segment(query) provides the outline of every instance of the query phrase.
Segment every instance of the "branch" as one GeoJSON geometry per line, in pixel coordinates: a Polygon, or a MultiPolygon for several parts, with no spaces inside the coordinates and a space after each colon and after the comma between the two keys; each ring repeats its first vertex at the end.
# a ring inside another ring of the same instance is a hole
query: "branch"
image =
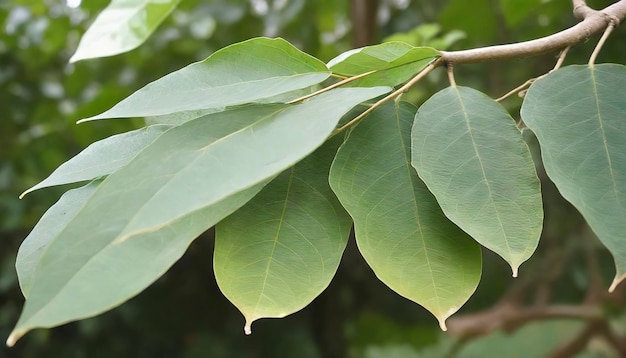
{"type": "Polygon", "coordinates": [[[448,331],[449,333],[462,339],[467,339],[488,334],[494,331],[502,329],[508,331],[512,331],[524,324],[531,321],[559,318],[569,318],[580,319],[590,321],[599,320],[603,318],[602,310],[596,306],[580,305],[582,306],[568,305],[543,305],[526,308],[508,304],[503,304],[490,310],[478,313],[463,315],[451,318],[448,323],[448,331]]]}
{"type": "Polygon", "coordinates": [[[602,32],[610,25],[617,26],[626,16],[626,0],[621,0],[599,11],[591,10],[582,0],[573,0],[575,16],[584,18],[581,22],[570,28],[549,36],[533,40],[511,44],[491,46],[466,50],[454,51],[440,51],[444,63],[453,63],[457,64],[468,63],[474,63],[532,56],[562,49],[584,41],[593,35],[602,32]]]}

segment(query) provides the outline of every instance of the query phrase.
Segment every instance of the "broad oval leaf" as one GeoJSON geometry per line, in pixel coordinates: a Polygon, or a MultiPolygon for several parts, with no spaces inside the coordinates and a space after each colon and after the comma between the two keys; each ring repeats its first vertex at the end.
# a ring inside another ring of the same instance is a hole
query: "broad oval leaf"
{"type": "Polygon", "coordinates": [[[214,259],[215,276],[222,292],[242,313],[246,319],[245,332],[250,335],[252,322],[260,318],[281,318],[305,307],[327,287],[335,274],[345,248],[352,222],[328,185],[328,172],[341,138],[337,137],[317,150],[313,154],[278,176],[248,203],[216,226],[216,235],[214,259]]]}
{"type": "Polygon", "coordinates": [[[481,254],[479,245],[445,217],[435,199],[418,177],[410,163],[410,130],[415,108],[402,102],[398,107],[388,104],[373,112],[353,129],[339,151],[331,168],[330,184],[341,202],[353,218],[358,246],[362,254],[379,279],[399,294],[425,307],[439,320],[441,327],[445,330],[445,320],[460,308],[475,291],[481,277],[481,254]]]}
{"type": "Polygon", "coordinates": [[[206,110],[262,101],[289,92],[311,86],[325,80],[330,74],[324,63],[317,59],[302,52],[283,39],[255,38],[220,49],[203,61],[194,63],[167,75],[147,85],[102,114],[82,120],[86,121],[107,118],[118,118],[156,116],[180,112],[206,110]]]}
{"type": "Polygon", "coordinates": [[[412,131],[412,163],[419,175],[434,195],[447,216],[482,245],[497,253],[509,263],[516,278],[520,264],[529,258],[537,247],[542,228],[543,214],[540,186],[529,149],[510,115],[495,101],[478,91],[468,88],[455,86],[440,91],[424,103],[417,112],[412,131]]]}
{"type": "Polygon", "coordinates": [[[388,42],[382,44],[355,49],[346,52],[333,59],[328,63],[328,67],[337,74],[351,77],[373,71],[374,72],[361,79],[356,80],[350,83],[351,86],[368,86],[383,85],[394,86],[405,82],[418,73],[434,60],[440,56],[438,51],[429,47],[416,47],[400,42],[388,42]]]}
{"type": "Polygon", "coordinates": [[[141,45],[167,16],[176,8],[181,0],[112,0],[110,4],[100,13],[81,39],[75,54],[70,59],[70,63],[85,59],[111,56],[129,51],[141,45]]]}
{"type": "Polygon", "coordinates": [[[602,242],[615,258],[616,276],[609,290],[614,289],[626,276],[626,98],[623,93],[626,80],[626,66],[614,64],[603,64],[591,66],[567,66],[535,82],[529,90],[524,100],[521,111],[523,120],[536,135],[540,144],[542,157],[547,174],[556,185],[563,196],[578,209],[602,242]]]}
{"type": "Polygon", "coordinates": [[[156,125],[112,136],[93,143],[69,160],[61,165],[46,179],[21,194],[20,198],[31,192],[42,188],[90,180],[110,174],[126,164],[140,151],[155,140],[158,136],[171,127],[167,125],[156,125]]]}
{"type": "Polygon", "coordinates": [[[297,105],[271,105],[242,107],[196,119],[167,131],[124,166],[104,180],[77,214],[48,245],[37,266],[35,278],[21,317],[9,340],[10,344],[30,329],[37,327],[49,327],[69,321],[94,315],[111,308],[143,289],[167,269],[184,251],[193,238],[237,209],[254,196],[267,181],[312,152],[324,142],[344,113],[360,102],[386,93],[390,88],[368,88],[336,89],[297,105]],[[136,269],[135,276],[112,268],[136,269]],[[165,255],[167,260],[147,259],[152,255],[165,255]],[[110,273],[120,276],[116,280],[114,275],[102,280],[100,275],[110,273]]]}

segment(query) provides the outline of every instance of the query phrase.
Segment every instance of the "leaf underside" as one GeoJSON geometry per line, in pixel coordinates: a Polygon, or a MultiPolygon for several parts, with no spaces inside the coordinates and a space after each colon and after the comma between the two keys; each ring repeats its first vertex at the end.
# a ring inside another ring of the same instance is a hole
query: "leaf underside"
{"type": "Polygon", "coordinates": [[[178,259],[193,239],[247,202],[272,178],[312,152],[324,142],[342,116],[358,103],[388,92],[389,87],[337,89],[296,105],[261,105],[241,107],[192,120],[165,132],[124,166],[103,181],[71,220],[49,241],[36,266],[29,298],[9,342],[13,342],[32,328],[53,326],[73,320],[92,316],[116,306],[139,292],[161,275],[178,259]],[[139,267],[135,264],[145,260],[151,263],[139,267]]]}
{"type": "Polygon", "coordinates": [[[402,102],[397,108],[394,103],[386,105],[375,111],[352,130],[338,152],[331,169],[330,183],[338,198],[353,218],[358,248],[379,279],[399,294],[425,307],[439,320],[441,327],[445,330],[445,320],[462,306],[477,287],[481,274],[481,251],[477,244],[443,215],[435,199],[418,177],[410,163],[410,130],[415,108],[402,102]]]}
{"type": "Polygon", "coordinates": [[[614,257],[616,268],[616,276],[609,290],[614,289],[626,276],[626,103],[624,99],[624,84],[626,80],[626,66],[614,64],[601,64],[589,67],[581,65],[564,67],[535,82],[527,93],[521,109],[522,118],[526,124],[536,135],[540,144],[543,162],[547,173],[564,197],[578,209],[590,226],[614,257]]]}
{"type": "Polygon", "coordinates": [[[249,103],[264,102],[273,97],[317,84],[329,77],[330,73],[323,62],[299,50],[283,39],[256,38],[228,46],[216,52],[204,60],[187,66],[169,74],[143,87],[105,112],[81,121],[109,118],[144,117],[164,115],[181,112],[202,111],[249,103]]]}
{"type": "Polygon", "coordinates": [[[450,87],[435,94],[420,107],[416,115],[412,131],[412,163],[419,175],[437,199],[445,214],[462,229],[484,246],[497,253],[509,263],[516,277],[519,265],[529,258],[536,249],[542,228],[543,214],[540,186],[529,149],[510,115],[499,104],[480,92],[466,87],[450,87]]]}
{"type": "Polygon", "coordinates": [[[216,237],[214,259],[214,269],[217,282],[222,292],[243,314],[246,320],[245,332],[251,334],[251,323],[260,318],[280,318],[299,310],[307,305],[328,286],[335,273],[346,245],[351,224],[350,218],[338,202],[328,184],[328,170],[340,141],[338,137],[320,148],[310,156],[281,174],[263,189],[255,198],[216,226],[216,237]]]}

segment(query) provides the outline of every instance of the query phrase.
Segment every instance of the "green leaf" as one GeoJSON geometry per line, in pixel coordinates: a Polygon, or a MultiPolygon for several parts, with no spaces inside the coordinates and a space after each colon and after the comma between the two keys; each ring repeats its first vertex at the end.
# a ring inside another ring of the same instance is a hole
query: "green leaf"
{"type": "Polygon", "coordinates": [[[399,107],[389,104],[375,111],[362,121],[350,134],[338,152],[331,169],[330,184],[341,202],[353,218],[358,246],[362,254],[379,279],[399,294],[425,307],[439,320],[441,327],[445,330],[445,320],[462,306],[476,289],[481,276],[481,251],[477,244],[443,215],[435,199],[418,177],[410,163],[410,131],[414,108],[402,102],[399,107]]]}
{"type": "Polygon", "coordinates": [[[70,59],[70,63],[86,59],[110,56],[126,52],[136,48],[144,42],[158,26],[179,4],[180,0],[112,0],[110,4],[101,12],[83,36],[75,53],[70,59]]]}
{"type": "Polygon", "coordinates": [[[61,232],[51,240],[36,269],[37,273],[21,317],[9,340],[9,345],[30,329],[37,327],[51,327],[68,321],[98,314],[117,305],[143,289],[158,277],[182,254],[193,238],[237,209],[250,199],[273,177],[312,152],[324,142],[342,116],[358,103],[387,92],[389,88],[366,88],[336,89],[297,105],[278,105],[248,106],[208,115],[185,123],[164,133],[126,165],[107,177],[98,187],[87,202],[61,232]]]}
{"type": "Polygon", "coordinates": [[[562,195],[578,209],[602,242],[614,256],[617,274],[610,289],[614,289],[626,276],[626,104],[623,87],[626,82],[626,66],[614,64],[602,64],[593,66],[570,66],[563,68],[535,82],[528,91],[521,109],[522,119],[536,135],[540,144],[544,166],[548,175],[558,188],[562,195]]]}
{"type": "Polygon", "coordinates": [[[543,214],[540,186],[529,149],[510,115],[496,102],[485,95],[470,88],[454,86],[440,91],[424,103],[417,112],[412,131],[412,163],[419,175],[434,195],[448,217],[481,244],[500,255],[511,265],[513,276],[517,276],[519,265],[528,259],[536,249],[542,228],[543,214]]]}
{"type": "Polygon", "coordinates": [[[223,48],[202,61],[190,65],[167,75],[147,85],[102,114],[80,121],[113,118],[158,116],[172,113],[212,109],[262,101],[281,94],[314,85],[326,79],[330,74],[325,64],[313,57],[302,52],[283,39],[255,38],[223,48]]]}
{"type": "MultiPolygon", "coordinates": [[[[7,341],[7,345],[12,346],[19,338],[32,329],[57,326],[74,320],[86,318],[102,313],[117,306],[136,295],[165,273],[183,254],[197,236],[249,200],[266,184],[260,183],[214,204],[172,221],[155,231],[141,233],[126,241],[111,243],[109,233],[116,228],[97,222],[86,222],[81,220],[82,209],[53,239],[40,237],[34,240],[46,244],[41,253],[36,253],[32,260],[38,259],[35,268],[24,267],[30,287],[30,293],[18,322],[7,341]],[[88,226],[92,227],[90,235],[88,226]]],[[[50,217],[51,228],[58,231],[50,217]]],[[[64,221],[62,212],[58,212],[61,216],[60,220],[64,221]]],[[[82,192],[83,197],[89,193],[82,192]]],[[[95,197],[96,191],[89,200],[95,197]]],[[[40,229],[45,232],[46,227],[40,229]]]]}
{"type": "Polygon", "coordinates": [[[78,182],[90,180],[110,174],[127,164],[136,154],[155,140],[158,136],[171,127],[166,125],[156,125],[112,136],[96,142],[92,144],[71,159],[59,166],[51,175],[41,182],[21,194],[20,198],[31,192],[41,188],[78,182]]]}
{"type": "Polygon", "coordinates": [[[33,282],[37,265],[44,251],[53,238],[59,234],[76,215],[91,196],[100,182],[95,181],[82,187],[67,191],[54,205],[49,208],[20,246],[16,260],[16,268],[19,281],[22,292],[25,298],[28,298],[33,282]]]}
{"type": "Polygon", "coordinates": [[[377,45],[360,48],[348,51],[331,60],[327,65],[334,73],[350,77],[373,71],[377,71],[367,76],[350,83],[351,86],[365,86],[383,85],[394,86],[405,82],[418,73],[434,60],[440,56],[438,51],[429,47],[416,47],[400,42],[388,42],[377,45]]]}
{"type": "Polygon", "coordinates": [[[216,235],[214,261],[215,276],[222,292],[242,313],[246,320],[245,332],[250,335],[252,322],[260,318],[281,318],[305,307],[328,286],[335,273],[346,245],[352,222],[330,189],[328,182],[328,172],[340,141],[337,137],[305,159],[278,176],[248,203],[216,226],[216,235]]]}

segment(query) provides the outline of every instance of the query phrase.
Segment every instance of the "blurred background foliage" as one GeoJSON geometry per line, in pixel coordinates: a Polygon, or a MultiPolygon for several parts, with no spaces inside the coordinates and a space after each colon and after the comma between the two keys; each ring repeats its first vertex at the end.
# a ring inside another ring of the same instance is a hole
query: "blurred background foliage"
{"type": "MultiPolygon", "coordinates": [[[[83,32],[108,2],[104,0],[0,0],[0,170],[0,337],[6,338],[16,321],[23,302],[13,264],[20,243],[47,208],[55,202],[65,188],[40,190],[19,201],[18,195],[50,174],[56,167],[95,140],[144,125],[142,120],[108,120],[76,125],[74,121],[101,112],[144,85],[172,71],[202,59],[221,47],[256,36],[283,37],[303,50],[326,61],[351,48],[393,39],[443,49],[460,49],[525,40],[545,36],[575,24],[569,0],[460,0],[438,1],[394,0],[184,0],[142,47],[122,55],[67,64],[83,32]]],[[[540,320],[466,342],[441,332],[434,318],[420,307],[394,294],[375,278],[351,242],[333,284],[305,310],[281,320],[261,320],[250,337],[243,335],[243,318],[219,292],[212,275],[212,232],[208,232],[195,242],[183,259],[149,289],[120,307],[101,316],[50,330],[38,330],[26,336],[13,349],[0,348],[0,357],[441,357],[451,352],[461,357],[544,356],[572,340],[580,340],[581,320],[540,320]]],[[[599,278],[604,291],[613,273],[612,261],[575,211],[564,201],[538,168],[543,180],[546,211],[545,233],[536,256],[521,267],[521,278],[513,281],[505,264],[486,251],[483,278],[476,294],[457,316],[460,320],[473,313],[485,312],[509,296],[522,303],[582,303],[589,297],[588,287],[598,283],[592,277],[599,278]]],[[[457,82],[498,97],[520,84],[553,68],[557,53],[543,56],[488,64],[467,65],[456,68],[457,82]]],[[[626,62],[625,26],[620,27],[608,41],[598,62],[626,62]]],[[[624,335],[626,324],[620,292],[602,303],[615,334],[624,335]]],[[[404,97],[417,103],[447,84],[440,69],[404,97]]],[[[580,357],[619,357],[617,349],[599,339],[584,342],[580,357]]],[[[571,50],[565,64],[586,62],[598,38],[593,38],[571,50]]],[[[514,96],[503,103],[515,116],[522,100],[514,96]]],[[[588,1],[590,6],[601,9],[611,1],[588,1]]],[[[524,132],[532,146],[532,133],[524,132]]]]}

